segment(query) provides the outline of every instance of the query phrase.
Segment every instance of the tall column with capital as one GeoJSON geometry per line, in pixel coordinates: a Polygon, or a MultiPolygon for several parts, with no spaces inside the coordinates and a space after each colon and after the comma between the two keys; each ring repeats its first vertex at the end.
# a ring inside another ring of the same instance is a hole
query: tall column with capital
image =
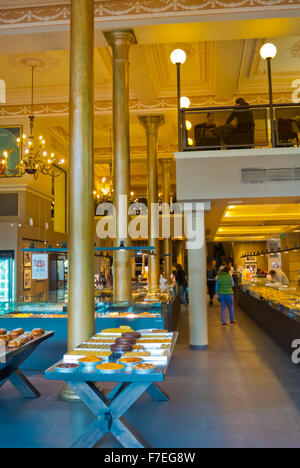
{"type": "MultiPolygon", "coordinates": [[[[164,264],[164,271],[165,277],[170,285],[171,282],[172,268],[173,261],[172,263],[172,237],[170,232],[170,237],[164,237],[163,242],[164,264]]],[[[170,173],[171,159],[161,159],[160,162],[162,167],[163,189],[163,203],[169,205],[170,205],[170,173]]]]}
{"type": "Polygon", "coordinates": [[[157,209],[158,201],[158,172],[157,149],[157,140],[158,130],[165,122],[164,115],[148,115],[146,116],[140,116],[139,120],[141,124],[145,129],[147,137],[147,157],[148,179],[148,233],[149,245],[155,247],[155,255],[149,255],[149,293],[156,293],[159,289],[160,263],[159,238],[159,210],[157,209]]]}
{"type": "MultiPolygon", "coordinates": [[[[94,204],[93,196],[94,178],[94,66],[94,0],[72,0],[71,8],[70,91],[70,145],[69,168],[69,290],[68,313],[68,347],[70,351],[94,334],[95,327],[94,312],[94,204]]],[[[78,396],[67,386],[61,391],[61,398],[67,400],[79,400],[78,396]]]]}
{"type": "Polygon", "coordinates": [[[94,0],[72,0],[71,13],[70,90],[70,138],[69,179],[69,318],[68,322],[69,330],[68,340],[70,350],[93,335],[94,330],[94,211],[93,189],[94,185],[94,138],[93,134],[94,120],[94,0]]]}
{"type": "MultiPolygon", "coordinates": [[[[113,55],[113,123],[114,145],[114,172],[113,176],[114,186],[114,205],[116,210],[117,222],[117,231],[114,245],[118,247],[121,241],[125,241],[125,245],[129,245],[128,231],[127,227],[128,223],[128,211],[130,196],[130,147],[129,124],[129,50],[132,44],[137,43],[133,30],[116,30],[106,32],[105,36],[112,49],[113,55]]],[[[131,257],[129,252],[125,250],[116,252],[114,256],[114,301],[130,301],[131,297],[131,257]]]]}

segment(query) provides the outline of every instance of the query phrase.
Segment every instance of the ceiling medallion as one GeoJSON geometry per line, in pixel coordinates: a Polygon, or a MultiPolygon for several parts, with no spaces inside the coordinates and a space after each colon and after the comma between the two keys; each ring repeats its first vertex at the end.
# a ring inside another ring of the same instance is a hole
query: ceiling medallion
{"type": "Polygon", "coordinates": [[[288,49],[292,58],[300,58],[300,41],[297,41],[292,47],[288,49]]]}
{"type": "Polygon", "coordinates": [[[59,60],[51,55],[51,53],[38,53],[34,55],[24,54],[18,54],[9,56],[7,60],[7,64],[12,67],[20,69],[27,70],[33,67],[37,70],[42,73],[44,72],[48,72],[56,68],[59,63],[59,60]]]}

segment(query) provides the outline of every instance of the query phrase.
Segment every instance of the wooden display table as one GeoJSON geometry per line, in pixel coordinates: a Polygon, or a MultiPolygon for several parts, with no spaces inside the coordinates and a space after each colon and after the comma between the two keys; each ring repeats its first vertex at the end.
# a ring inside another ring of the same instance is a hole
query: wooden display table
{"type": "Polygon", "coordinates": [[[165,393],[157,384],[164,381],[177,339],[179,333],[172,333],[172,348],[166,365],[158,365],[152,372],[145,374],[141,374],[127,368],[122,369],[121,371],[108,374],[96,369],[86,370],[81,367],[71,371],[56,370],[56,366],[62,362],[56,364],[45,372],[46,379],[53,380],[63,380],[69,385],[80,398],[85,405],[95,414],[96,420],[86,430],[72,446],[74,448],[92,448],[99,442],[106,433],[111,433],[119,442],[125,448],[144,448],[145,445],[140,438],[124,419],[123,416],[132,405],[146,392],[156,401],[168,401],[169,397],[165,393]],[[95,384],[98,382],[113,382],[117,384],[113,390],[107,395],[95,384]]]}
{"type": "Polygon", "coordinates": [[[30,342],[16,349],[12,350],[0,349],[0,388],[9,380],[24,398],[37,398],[41,395],[39,392],[22,373],[19,368],[23,363],[35,350],[43,342],[54,336],[54,332],[47,332],[42,336],[36,338],[30,342]]]}

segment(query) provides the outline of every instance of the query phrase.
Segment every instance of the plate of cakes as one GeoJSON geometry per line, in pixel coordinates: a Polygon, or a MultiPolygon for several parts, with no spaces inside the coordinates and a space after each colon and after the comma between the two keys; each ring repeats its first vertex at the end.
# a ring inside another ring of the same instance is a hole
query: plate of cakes
{"type": "Polygon", "coordinates": [[[122,364],[110,362],[108,363],[103,363],[101,364],[96,366],[96,369],[101,372],[104,373],[109,374],[118,372],[124,369],[126,367],[122,364]]]}

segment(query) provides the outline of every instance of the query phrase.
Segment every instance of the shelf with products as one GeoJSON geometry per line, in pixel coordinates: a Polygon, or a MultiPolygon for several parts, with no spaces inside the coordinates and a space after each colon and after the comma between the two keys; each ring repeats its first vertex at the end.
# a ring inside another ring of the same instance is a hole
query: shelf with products
{"type": "Polygon", "coordinates": [[[300,334],[300,292],[299,288],[278,288],[268,284],[267,280],[257,279],[253,281],[243,282],[236,291],[236,296],[237,304],[258,326],[284,349],[288,352],[290,358],[294,351],[294,346],[295,340],[299,340],[300,334]]]}
{"type": "MultiPolygon", "coordinates": [[[[40,328],[53,330],[55,333],[54,338],[44,345],[44,353],[34,354],[26,363],[26,368],[37,369],[45,369],[67,351],[68,322],[68,306],[66,302],[33,302],[0,302],[0,328],[11,329],[19,328],[28,329],[40,328]]],[[[174,330],[180,310],[180,303],[178,295],[167,292],[150,297],[144,296],[137,301],[126,303],[107,301],[95,297],[95,328],[96,332],[106,328],[117,328],[121,326],[129,326],[135,329],[148,329],[152,328],[174,330]]]]}
{"type": "Polygon", "coordinates": [[[244,281],[242,284],[243,290],[246,291],[258,300],[262,300],[268,302],[272,307],[276,308],[282,312],[288,314],[290,318],[300,318],[300,289],[296,288],[280,287],[272,285],[267,279],[259,278],[253,278],[253,281],[244,281]]]}

